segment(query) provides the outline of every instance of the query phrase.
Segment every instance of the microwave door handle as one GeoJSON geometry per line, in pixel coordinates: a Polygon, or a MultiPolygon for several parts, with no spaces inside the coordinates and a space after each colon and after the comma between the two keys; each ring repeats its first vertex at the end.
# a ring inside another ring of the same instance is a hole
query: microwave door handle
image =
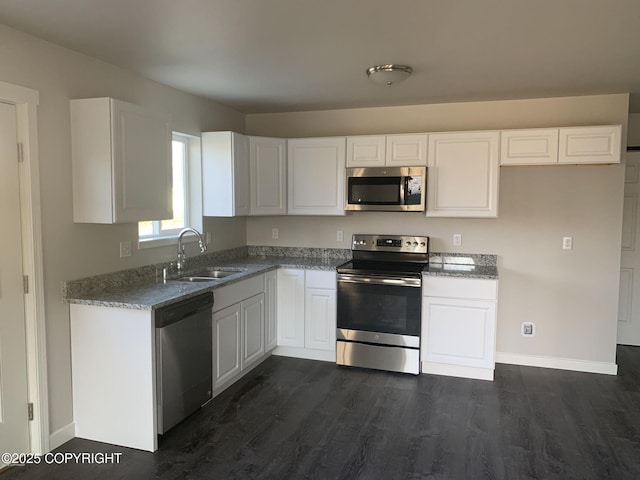
{"type": "Polygon", "coordinates": [[[401,182],[400,187],[400,204],[402,205],[406,205],[407,203],[408,182],[410,177],[406,176],[405,177],[401,177],[403,181],[401,182]]]}

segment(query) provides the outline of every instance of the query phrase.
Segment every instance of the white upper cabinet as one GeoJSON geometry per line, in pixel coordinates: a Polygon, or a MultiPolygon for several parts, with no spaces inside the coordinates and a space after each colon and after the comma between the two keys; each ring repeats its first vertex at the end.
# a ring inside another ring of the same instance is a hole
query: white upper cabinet
{"type": "Polygon", "coordinates": [[[172,218],[172,186],[171,147],[172,131],[169,116],[132,104],[110,98],[75,99],[70,102],[71,116],[74,221],[81,223],[132,223],[140,221],[167,219],[172,218]]]}
{"type": "Polygon", "coordinates": [[[203,203],[203,216],[228,217],[249,215],[249,138],[238,133],[227,131],[220,132],[202,132],[201,137],[202,159],[203,203]]]}
{"type": "Polygon", "coordinates": [[[558,163],[558,150],[559,128],[545,129],[507,130],[501,132],[501,165],[535,165],[554,164],[558,163]]]}
{"type": "Polygon", "coordinates": [[[609,163],[620,163],[621,147],[621,125],[611,125],[608,126],[572,127],[559,129],[559,163],[564,164],[609,163]]]}
{"type": "Polygon", "coordinates": [[[501,165],[529,165],[574,164],[601,164],[620,163],[621,141],[621,125],[529,129],[525,130],[506,130],[501,133],[501,165]]]}
{"type": "Polygon", "coordinates": [[[286,214],[287,207],[286,196],[287,187],[286,166],[286,139],[250,136],[249,140],[250,146],[250,215],[281,215],[286,214]]]}
{"type": "Polygon", "coordinates": [[[346,148],[346,137],[325,137],[319,138],[288,139],[288,215],[344,215],[345,152],[346,148]]]}
{"type": "Polygon", "coordinates": [[[427,162],[427,134],[400,134],[396,135],[376,136],[371,135],[347,137],[347,154],[346,167],[372,167],[395,166],[425,166],[427,162]]]}
{"type": "Polygon", "coordinates": [[[366,135],[364,136],[353,136],[347,137],[347,152],[346,167],[378,167],[385,166],[386,144],[386,136],[380,136],[366,135]]]}
{"type": "Polygon", "coordinates": [[[427,165],[427,150],[428,134],[399,134],[397,135],[388,135],[386,138],[386,166],[423,166],[427,165]]]}
{"type": "Polygon", "coordinates": [[[434,217],[497,217],[498,203],[499,159],[500,133],[496,131],[479,131],[475,132],[449,133],[430,134],[428,142],[427,208],[426,215],[434,217]]]}

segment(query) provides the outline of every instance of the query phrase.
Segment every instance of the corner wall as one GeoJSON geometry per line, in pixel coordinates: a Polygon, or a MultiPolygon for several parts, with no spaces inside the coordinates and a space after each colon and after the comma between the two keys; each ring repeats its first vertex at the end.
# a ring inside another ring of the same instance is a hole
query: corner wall
{"type": "MultiPolygon", "coordinates": [[[[233,130],[242,132],[244,128],[244,115],[214,103],[150,81],[119,68],[0,25],[0,80],[39,90],[38,122],[44,269],[46,330],[47,342],[50,428],[53,445],[73,434],[70,349],[69,306],[61,302],[61,282],[73,279],[171,260],[175,254],[175,247],[134,250],[131,258],[119,259],[119,242],[125,240],[137,244],[137,224],[119,225],[74,224],[72,208],[70,122],[69,99],[110,96],[171,114],[175,131],[196,135],[205,130],[233,130]]],[[[205,219],[204,229],[212,233],[212,250],[218,250],[245,245],[246,224],[244,219],[205,219]]]]}
{"type": "MultiPolygon", "coordinates": [[[[501,167],[499,214],[498,219],[435,219],[416,213],[389,213],[355,212],[343,217],[248,217],[247,222],[247,244],[254,245],[307,246],[348,248],[352,233],[394,233],[427,235],[431,237],[431,251],[441,251],[498,254],[500,275],[497,340],[497,351],[512,359],[543,358],[550,363],[569,364],[574,360],[611,370],[615,362],[624,168],[623,164],[606,166],[501,167]],[[520,335],[520,324],[525,321],[536,323],[536,337],[526,339],[520,335]],[[562,251],[562,236],[573,236],[574,250],[562,251]],[[452,233],[462,233],[462,247],[452,247],[452,233]],[[336,242],[336,230],[344,230],[345,243],[336,242]],[[271,227],[280,229],[279,240],[271,240],[271,227]]],[[[606,124],[622,124],[625,139],[628,116],[628,94],[610,95],[342,110],[248,115],[246,119],[247,133],[253,135],[292,137],[475,130],[606,124]]]]}

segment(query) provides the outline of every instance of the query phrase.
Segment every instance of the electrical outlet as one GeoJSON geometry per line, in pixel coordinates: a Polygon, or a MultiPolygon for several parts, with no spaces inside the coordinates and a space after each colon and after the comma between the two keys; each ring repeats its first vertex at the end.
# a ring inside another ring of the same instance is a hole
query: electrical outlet
{"type": "Polygon", "coordinates": [[[208,246],[211,242],[211,232],[206,232],[205,237],[205,242],[208,246]]]}
{"type": "Polygon", "coordinates": [[[341,230],[337,230],[336,239],[337,242],[343,242],[344,238],[344,232],[341,230]]]}
{"type": "Polygon", "coordinates": [[[278,239],[279,237],[279,229],[277,228],[272,228],[272,239],[278,239]]]}
{"type": "Polygon", "coordinates": [[[130,257],[132,254],[132,246],[131,241],[123,241],[121,242],[120,243],[120,258],[130,257]]]}
{"type": "Polygon", "coordinates": [[[453,246],[461,246],[461,234],[453,234],[453,246]]]}
{"type": "Polygon", "coordinates": [[[572,237],[568,236],[567,237],[563,237],[562,244],[562,249],[567,250],[572,250],[572,237]]]}
{"type": "Polygon", "coordinates": [[[521,325],[521,332],[522,336],[530,337],[535,336],[535,323],[531,322],[523,322],[521,325]]]}

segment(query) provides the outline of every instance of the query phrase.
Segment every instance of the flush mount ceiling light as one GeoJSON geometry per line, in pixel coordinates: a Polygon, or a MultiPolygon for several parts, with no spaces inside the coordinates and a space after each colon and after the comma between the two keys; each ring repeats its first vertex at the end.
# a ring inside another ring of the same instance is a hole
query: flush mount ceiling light
{"type": "Polygon", "coordinates": [[[367,76],[376,83],[383,85],[390,86],[404,80],[410,76],[413,70],[410,66],[390,64],[380,65],[370,67],[366,71],[367,76]]]}

